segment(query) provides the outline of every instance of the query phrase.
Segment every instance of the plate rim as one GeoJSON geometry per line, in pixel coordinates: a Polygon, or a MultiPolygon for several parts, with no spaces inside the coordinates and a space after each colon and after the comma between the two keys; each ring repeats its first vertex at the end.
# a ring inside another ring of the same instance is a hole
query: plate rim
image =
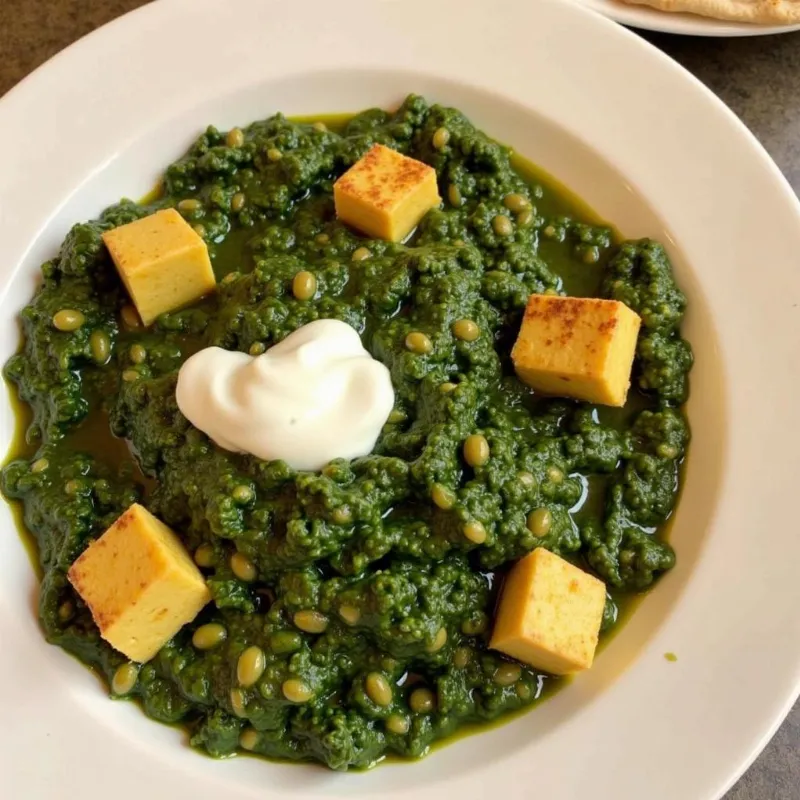
{"type": "Polygon", "coordinates": [[[749,37],[786,34],[800,30],[800,23],[784,25],[760,25],[721,20],[691,14],[662,12],[656,9],[639,6],[625,6],[611,0],[569,0],[610,18],[623,25],[643,30],[691,36],[720,38],[749,37]]]}
{"type": "MultiPolygon", "coordinates": [[[[125,45],[143,46],[143,42],[130,37],[146,35],[155,36],[159,27],[179,21],[181,10],[189,10],[190,0],[168,0],[161,3],[143,7],[95,32],[58,55],[55,59],[37,70],[0,101],[0,146],[16,137],[21,142],[21,122],[42,118],[42,109],[34,103],[37,93],[52,91],[52,85],[63,85],[66,76],[76,69],[77,62],[93,61],[125,45]]],[[[752,158],[753,179],[764,180],[776,197],[782,196],[782,214],[800,223],[800,204],[778,169],[743,125],[707,90],[693,78],[687,81],[687,73],[664,56],[628,32],[611,27],[605,28],[609,42],[622,43],[628,37],[626,47],[640,47],[641,57],[655,69],[654,65],[672,80],[679,80],[686,85],[687,99],[690,85],[693,100],[703,99],[716,123],[723,119],[730,138],[747,149],[752,158]]],[[[768,721],[762,721],[757,735],[748,735],[747,756],[737,758],[738,766],[717,781],[713,796],[720,796],[752,761],[785,716],[800,691],[800,659],[798,659],[792,689],[773,699],[768,721]]],[[[9,232],[12,245],[7,250],[12,256],[12,266],[26,257],[34,240],[19,244],[24,232],[13,230],[14,216],[3,211],[0,203],[0,231],[9,232]]],[[[543,10],[529,13],[551,14],[562,21],[569,20],[579,27],[587,25],[588,16],[558,17],[566,13],[555,0],[540,0],[543,10]]],[[[10,175],[0,176],[0,199],[13,189],[15,176],[12,168],[10,175]]],[[[192,0],[191,10],[196,14],[201,4],[209,10],[209,20],[213,19],[212,0],[192,0]]],[[[67,164],[57,177],[70,181],[69,174],[80,181],[85,175],[76,176],[72,165],[67,164]]],[[[348,0],[343,5],[348,9],[363,10],[371,5],[357,0],[348,0]]],[[[240,5],[258,13],[258,0],[241,0],[240,5]]],[[[37,224],[39,229],[47,224],[49,218],[40,211],[37,224]]],[[[3,272],[1,298],[11,279],[3,272]]],[[[2,597],[0,597],[0,622],[9,621],[3,614],[2,597]]],[[[5,676],[8,665],[0,664],[0,676],[5,676]]],[[[796,282],[790,285],[793,291],[797,288],[796,282]]],[[[702,800],[713,795],[705,793],[702,800]]],[[[215,85],[209,92],[219,90],[215,85]]],[[[510,1],[507,6],[518,5],[510,1]]]]}

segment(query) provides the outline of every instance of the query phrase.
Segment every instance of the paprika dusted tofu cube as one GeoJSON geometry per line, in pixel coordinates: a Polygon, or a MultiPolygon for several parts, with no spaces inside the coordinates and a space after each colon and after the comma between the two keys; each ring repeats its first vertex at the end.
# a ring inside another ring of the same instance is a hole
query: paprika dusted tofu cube
{"type": "Polygon", "coordinates": [[[552,395],[573,397],[585,401],[613,406],[623,406],[626,400],[641,318],[621,302],[603,299],[535,295],[530,296],[517,340],[512,351],[512,358],[518,378],[534,389],[552,395]]]}
{"type": "Polygon", "coordinates": [[[160,314],[180,308],[215,290],[216,282],[205,242],[175,209],[166,209],[106,232],[102,236],[125,286],[145,325],[151,324],[160,314]]]}
{"type": "Polygon", "coordinates": [[[210,594],[203,577],[173,531],[139,504],[132,504],[103,535],[89,546],[68,570],[68,579],[89,608],[102,636],[110,645],[133,661],[145,662],[154,657],[161,647],[185,625],[193,620],[210,599],[210,594]]]}
{"type": "Polygon", "coordinates": [[[339,178],[334,185],[334,196],[337,218],[369,236],[390,241],[402,241],[429,210],[440,204],[435,169],[425,164],[377,143],[372,149],[339,178]]]}
{"type": "Polygon", "coordinates": [[[593,662],[605,605],[606,591],[602,582],[549,551],[540,547],[514,565],[505,581],[490,646],[536,668],[555,674],[568,674],[590,668],[593,662]]]}

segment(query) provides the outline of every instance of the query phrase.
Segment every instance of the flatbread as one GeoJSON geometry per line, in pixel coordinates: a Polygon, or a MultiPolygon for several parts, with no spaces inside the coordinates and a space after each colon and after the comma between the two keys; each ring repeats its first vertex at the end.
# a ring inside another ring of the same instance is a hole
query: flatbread
{"type": "Polygon", "coordinates": [[[626,3],[649,6],[667,12],[685,12],[719,19],[760,24],[785,24],[800,23],[800,0],[621,0],[626,3]]]}

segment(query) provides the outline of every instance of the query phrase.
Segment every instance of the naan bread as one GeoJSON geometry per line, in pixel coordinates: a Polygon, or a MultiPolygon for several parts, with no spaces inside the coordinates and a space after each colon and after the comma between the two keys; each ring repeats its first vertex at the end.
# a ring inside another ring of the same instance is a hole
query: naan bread
{"type": "Polygon", "coordinates": [[[667,12],[680,12],[691,13],[719,19],[760,24],[783,24],[800,23],[800,0],[621,0],[630,4],[646,5],[667,12]]]}

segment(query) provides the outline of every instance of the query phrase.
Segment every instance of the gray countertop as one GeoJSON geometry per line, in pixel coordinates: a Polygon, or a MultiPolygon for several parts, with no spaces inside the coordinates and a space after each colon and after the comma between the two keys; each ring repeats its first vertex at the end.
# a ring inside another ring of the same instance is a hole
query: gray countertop
{"type": "MultiPolygon", "coordinates": [[[[723,99],[758,137],[786,175],[795,191],[800,193],[800,32],[787,35],[741,39],[699,39],[647,33],[646,38],[680,62],[723,99]]],[[[127,11],[144,4],[144,0],[0,0],[0,96],[42,62],[84,34],[127,11]]],[[[800,702],[759,759],[727,796],[726,800],[800,800],[800,702]]]]}

